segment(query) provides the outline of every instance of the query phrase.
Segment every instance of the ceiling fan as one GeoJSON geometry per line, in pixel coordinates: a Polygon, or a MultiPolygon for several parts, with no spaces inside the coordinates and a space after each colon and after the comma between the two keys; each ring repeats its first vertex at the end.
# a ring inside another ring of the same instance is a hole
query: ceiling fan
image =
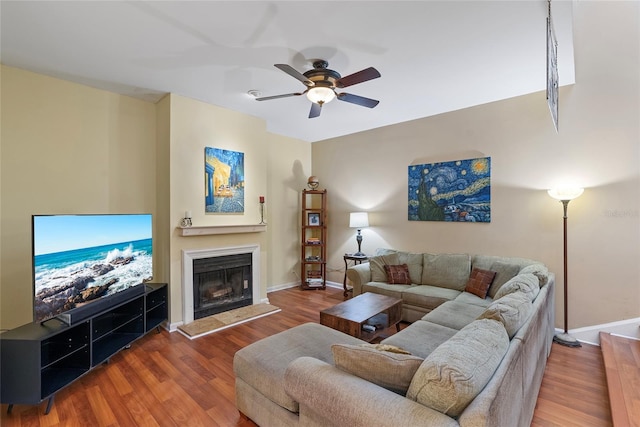
{"type": "Polygon", "coordinates": [[[309,118],[314,118],[319,116],[323,105],[329,102],[335,98],[339,100],[370,108],[374,108],[380,101],[347,93],[337,93],[335,88],[343,88],[377,78],[382,76],[375,68],[371,67],[365,69],[347,76],[343,77],[337,72],[328,68],[328,62],[324,60],[317,60],[313,62],[314,69],[301,73],[289,65],[285,64],[273,64],[279,69],[299,80],[307,87],[306,91],[279,95],[255,98],[259,101],[269,100],[302,95],[306,94],[307,98],[312,102],[309,118]]]}

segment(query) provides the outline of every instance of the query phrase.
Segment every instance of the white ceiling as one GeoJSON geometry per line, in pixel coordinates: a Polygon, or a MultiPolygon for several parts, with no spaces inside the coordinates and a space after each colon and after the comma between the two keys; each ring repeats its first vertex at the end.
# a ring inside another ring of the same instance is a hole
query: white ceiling
{"type": "MultiPolygon", "coordinates": [[[[155,102],[169,92],[265,119],[271,132],[312,142],[499,100],[545,90],[547,1],[329,1],[325,2],[303,1],[1,1],[0,61],[8,65],[155,102]],[[308,119],[310,102],[303,96],[258,102],[246,93],[253,89],[265,96],[304,91],[304,84],[272,66],[276,63],[288,63],[301,72],[312,68],[313,59],[326,59],[330,67],[345,76],[373,65],[383,77],[337,91],[381,100],[374,110],[337,100],[325,105],[320,118],[308,119]]],[[[553,1],[552,14],[558,45],[560,85],[574,84],[572,24],[572,1],[553,1]]]]}

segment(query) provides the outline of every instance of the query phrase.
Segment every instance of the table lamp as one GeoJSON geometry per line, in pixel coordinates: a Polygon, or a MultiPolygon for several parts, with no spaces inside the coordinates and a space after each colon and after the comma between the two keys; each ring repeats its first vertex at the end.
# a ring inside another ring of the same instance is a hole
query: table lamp
{"type": "Polygon", "coordinates": [[[368,216],[368,212],[351,212],[350,215],[350,219],[349,228],[357,228],[357,234],[356,238],[358,246],[358,252],[355,253],[354,256],[366,256],[361,250],[362,237],[361,232],[361,228],[369,226],[368,216]]]}

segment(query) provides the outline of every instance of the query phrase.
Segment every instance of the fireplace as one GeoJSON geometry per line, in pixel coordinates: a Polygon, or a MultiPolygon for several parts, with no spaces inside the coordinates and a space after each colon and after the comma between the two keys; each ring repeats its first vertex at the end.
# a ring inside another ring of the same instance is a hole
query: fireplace
{"type": "Polygon", "coordinates": [[[240,254],[197,259],[193,261],[193,299],[194,319],[205,317],[218,313],[246,306],[252,304],[252,258],[250,253],[240,254]]]}
{"type": "Polygon", "coordinates": [[[260,247],[256,244],[239,246],[218,248],[182,250],[182,293],[183,323],[187,324],[192,322],[196,319],[240,307],[260,303],[260,247]]]}

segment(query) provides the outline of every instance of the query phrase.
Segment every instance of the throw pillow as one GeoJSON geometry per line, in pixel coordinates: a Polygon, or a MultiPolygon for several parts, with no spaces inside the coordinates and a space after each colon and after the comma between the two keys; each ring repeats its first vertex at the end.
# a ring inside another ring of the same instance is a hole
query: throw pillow
{"type": "Polygon", "coordinates": [[[387,282],[391,284],[411,284],[410,276],[407,264],[400,265],[383,265],[387,276],[387,282]]]}
{"type": "Polygon", "coordinates": [[[513,264],[509,264],[501,262],[494,262],[489,269],[492,271],[496,271],[496,276],[487,294],[493,299],[495,299],[495,295],[498,290],[508,281],[519,273],[520,269],[518,265],[513,264]]]}
{"type": "Polygon", "coordinates": [[[488,292],[490,286],[494,279],[496,275],[495,271],[486,270],[477,268],[473,268],[470,276],[465,288],[465,291],[473,294],[483,299],[485,299],[488,292]]]}
{"type": "Polygon", "coordinates": [[[482,390],[492,377],[507,351],[509,344],[509,339],[504,327],[495,320],[484,319],[474,321],[466,326],[449,339],[436,348],[423,362],[413,377],[406,397],[452,417],[458,417],[468,405],[482,390]]]}
{"type": "Polygon", "coordinates": [[[376,282],[387,282],[387,275],[383,265],[399,265],[397,253],[390,253],[385,255],[375,256],[369,259],[369,262],[371,274],[371,281],[376,282]]]}
{"type": "Polygon", "coordinates": [[[366,347],[373,348],[380,351],[385,351],[394,353],[411,355],[412,354],[408,351],[404,349],[397,346],[386,344],[361,344],[362,347],[366,347]]]}
{"type": "Polygon", "coordinates": [[[363,345],[334,344],[331,348],[335,365],[339,369],[357,376],[401,395],[405,395],[415,373],[424,359],[408,354],[402,354],[395,351],[386,351],[380,350],[373,346],[363,345]]]}
{"type": "Polygon", "coordinates": [[[522,327],[533,311],[533,305],[527,295],[522,292],[514,292],[494,301],[477,319],[489,319],[496,320],[503,324],[510,339],[515,335],[518,330],[522,327]]]}

